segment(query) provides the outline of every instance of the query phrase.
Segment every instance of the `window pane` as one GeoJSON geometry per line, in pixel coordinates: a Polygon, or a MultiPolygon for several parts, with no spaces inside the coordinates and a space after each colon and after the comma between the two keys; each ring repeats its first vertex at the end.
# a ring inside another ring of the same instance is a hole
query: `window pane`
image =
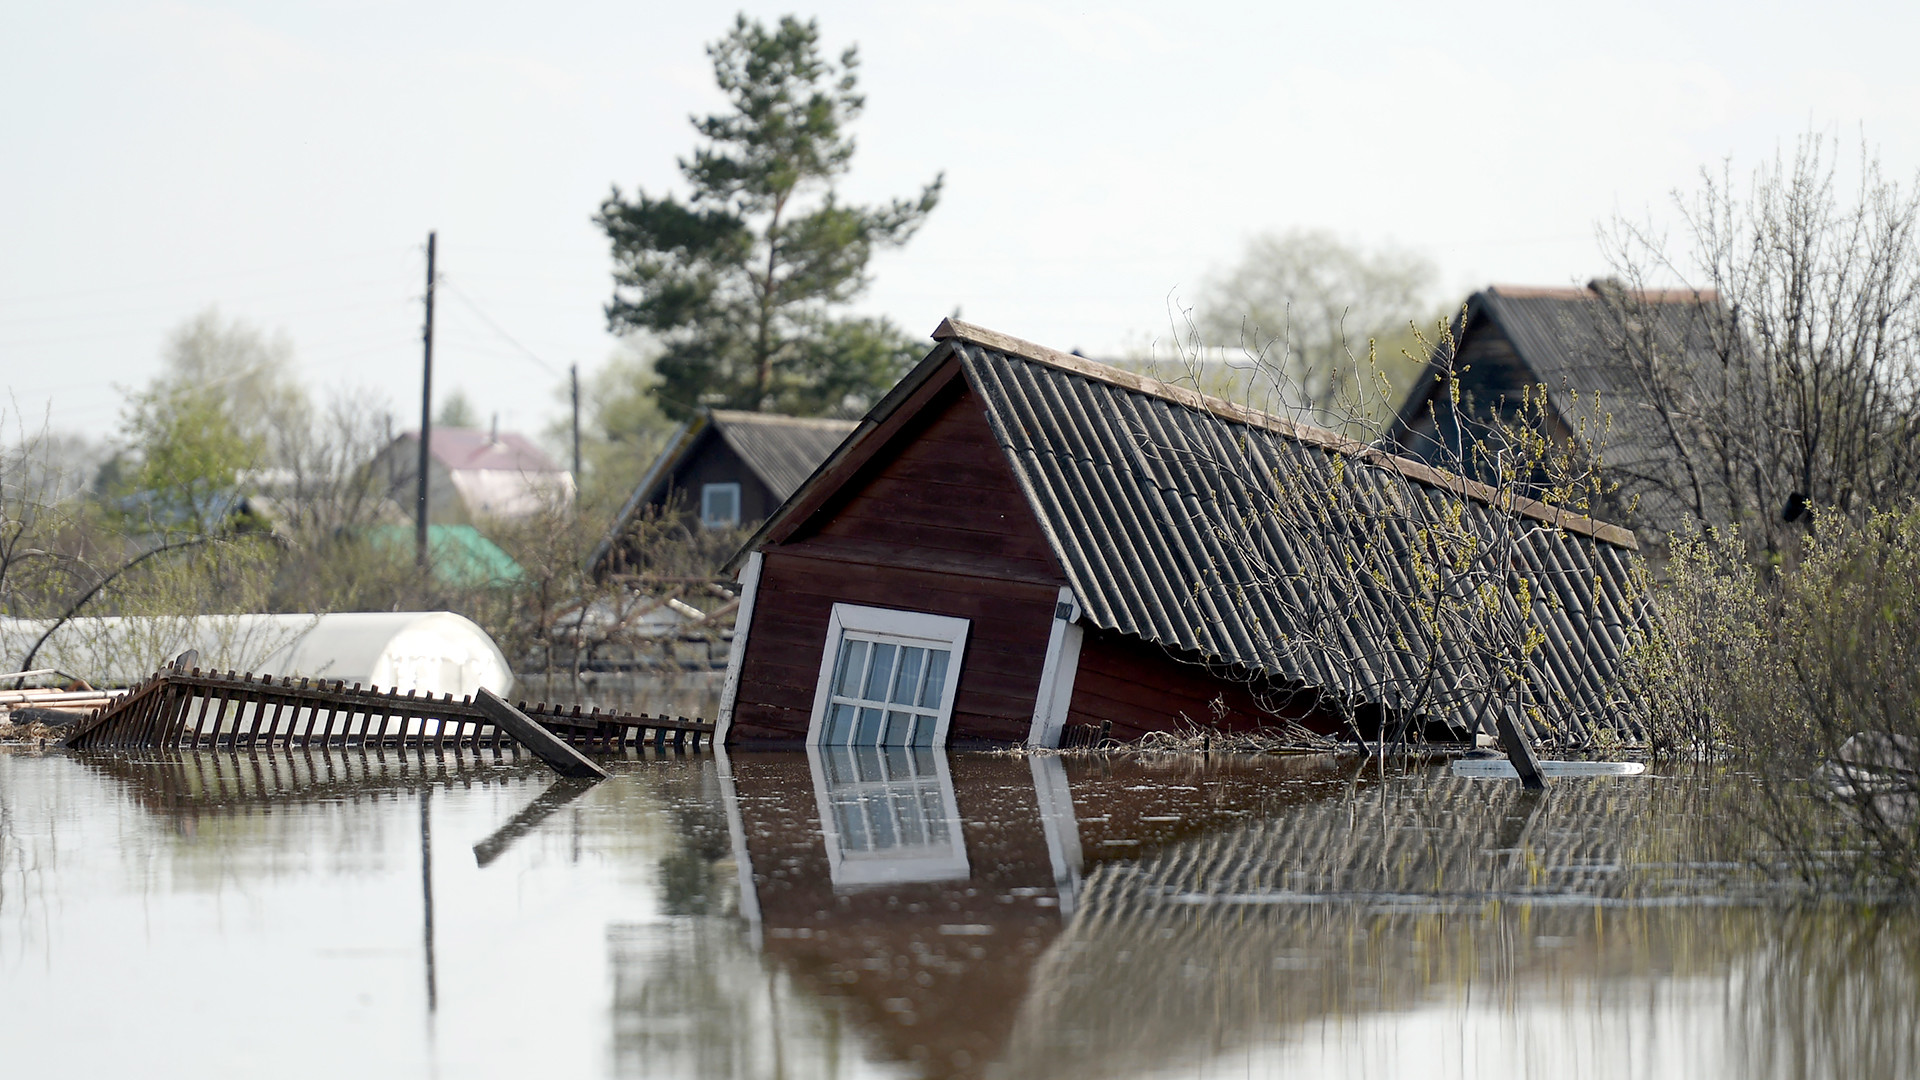
{"type": "Polygon", "coordinates": [[[923,748],[929,748],[933,746],[935,733],[937,726],[937,718],[932,715],[922,714],[917,717],[917,722],[912,739],[912,746],[923,748]]]}
{"type": "Polygon", "coordinates": [[[841,842],[844,848],[851,851],[870,851],[875,845],[868,833],[866,817],[860,802],[856,799],[837,802],[834,806],[834,815],[839,829],[841,842]]]}
{"type": "Polygon", "coordinates": [[[859,716],[855,733],[850,741],[857,746],[872,746],[877,744],[883,716],[882,710],[868,708],[859,709],[859,716]]]}
{"type": "Polygon", "coordinates": [[[949,655],[948,650],[930,650],[927,661],[928,669],[919,704],[923,708],[939,708],[946,683],[949,655]]]}
{"type": "Polygon", "coordinates": [[[871,837],[870,850],[883,851],[899,848],[902,842],[897,830],[898,824],[883,791],[862,797],[861,808],[865,814],[871,837]]]}
{"type": "Polygon", "coordinates": [[[821,741],[828,745],[844,745],[849,742],[855,710],[854,706],[843,704],[836,704],[831,708],[826,728],[821,741]]]}
{"type": "Polygon", "coordinates": [[[866,700],[883,702],[887,700],[887,694],[896,654],[900,647],[890,644],[877,644],[872,645],[872,659],[863,692],[860,696],[866,700]]]}
{"type": "Polygon", "coordinates": [[[702,489],[702,523],[709,527],[733,526],[739,524],[739,485],[734,483],[705,484],[702,489]]]}
{"type": "Polygon", "coordinates": [[[839,671],[835,678],[834,693],[846,697],[858,697],[858,688],[864,674],[869,642],[854,639],[843,639],[839,662],[839,671]]]}
{"type": "Polygon", "coordinates": [[[913,715],[909,713],[895,711],[888,713],[885,733],[881,740],[882,745],[894,747],[903,747],[911,743],[913,715]]]}
{"type": "Polygon", "coordinates": [[[911,705],[915,703],[919,687],[919,682],[927,651],[919,647],[902,647],[898,663],[899,671],[892,694],[889,699],[892,703],[911,705]]]}
{"type": "Polygon", "coordinates": [[[904,846],[923,846],[928,843],[927,824],[920,803],[911,789],[896,788],[890,795],[888,810],[898,831],[900,843],[904,846]]]}

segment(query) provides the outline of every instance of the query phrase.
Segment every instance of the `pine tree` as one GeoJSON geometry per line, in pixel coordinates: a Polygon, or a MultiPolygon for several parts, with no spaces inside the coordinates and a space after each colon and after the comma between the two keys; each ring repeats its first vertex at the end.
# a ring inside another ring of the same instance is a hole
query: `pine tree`
{"type": "Polygon", "coordinates": [[[916,198],[873,207],[842,204],[834,184],[848,169],[856,146],[844,129],[861,113],[865,99],[856,91],[857,49],[844,50],[837,65],[820,54],[818,23],[784,16],[773,30],[741,15],[727,35],[707,48],[718,83],[732,110],[691,121],[705,143],[678,164],[691,193],[687,199],[636,192],[630,202],[615,188],[595,219],[609,236],[616,265],[614,296],[606,308],[610,329],[649,332],[664,349],[655,365],[662,410],[684,420],[705,405],[811,414],[862,407],[884,392],[916,357],[917,344],[886,320],[836,314],[868,286],[867,263],[875,250],[905,244],[937,203],[942,181],[938,176],[916,198]]]}

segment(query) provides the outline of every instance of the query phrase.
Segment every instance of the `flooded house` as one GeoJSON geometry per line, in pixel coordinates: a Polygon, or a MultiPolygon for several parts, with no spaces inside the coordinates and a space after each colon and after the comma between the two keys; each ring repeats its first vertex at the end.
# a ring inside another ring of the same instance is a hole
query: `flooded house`
{"type": "Polygon", "coordinates": [[[1457,323],[1452,364],[1432,366],[1403,402],[1386,438],[1404,453],[1434,465],[1462,461],[1462,434],[1502,413],[1510,414],[1530,388],[1545,387],[1547,422],[1554,436],[1568,440],[1581,430],[1606,431],[1596,447],[1602,466],[1636,502],[1631,523],[1652,539],[1679,529],[1689,511],[1703,516],[1699,497],[1689,497],[1697,480],[1678,471],[1694,435],[1681,418],[1697,412],[1672,398],[1697,387],[1694,373],[1718,369],[1713,334],[1724,325],[1713,290],[1628,290],[1617,282],[1598,279],[1583,287],[1493,285],[1470,296],[1457,323]]]}
{"type": "Polygon", "coordinates": [[[1492,726],[1474,643],[1431,639],[1426,626],[1448,589],[1423,543],[1444,524],[1462,538],[1476,585],[1528,641],[1521,684],[1505,688],[1533,736],[1576,741],[1618,724],[1613,685],[1628,638],[1645,613],[1630,583],[1628,530],[1495,491],[1308,426],[961,322],[945,321],[934,349],[760,528],[733,562],[743,585],[731,662],[718,716],[720,738],[735,746],[1057,745],[1171,730],[1263,731],[1280,725],[1373,738],[1390,719],[1433,736],[1469,737],[1492,726]]]}
{"type": "Polygon", "coordinates": [[[754,525],[767,519],[814,471],[855,428],[855,421],[825,418],[809,418],[735,410],[709,409],[693,421],[680,425],[620,511],[606,537],[589,558],[597,576],[633,572],[641,561],[635,550],[637,522],[670,514],[681,516],[690,529],[721,530],[754,525]]]}

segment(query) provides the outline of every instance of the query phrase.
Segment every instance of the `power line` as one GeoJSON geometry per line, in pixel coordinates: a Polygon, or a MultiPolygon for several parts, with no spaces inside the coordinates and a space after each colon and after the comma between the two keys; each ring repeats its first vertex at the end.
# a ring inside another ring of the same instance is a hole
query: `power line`
{"type": "Polygon", "coordinates": [[[560,372],[510,334],[480,308],[477,303],[443,273],[438,278],[439,283],[447,289],[492,331],[550,376],[559,377],[560,372]]]}

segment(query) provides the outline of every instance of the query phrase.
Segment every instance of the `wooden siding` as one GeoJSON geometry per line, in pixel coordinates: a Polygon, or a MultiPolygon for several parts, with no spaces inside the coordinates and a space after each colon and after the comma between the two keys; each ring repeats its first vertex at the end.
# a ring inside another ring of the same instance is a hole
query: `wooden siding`
{"type": "Polygon", "coordinates": [[[729,741],[746,745],[796,741],[806,736],[832,604],[842,602],[966,618],[973,624],[961,666],[950,736],[952,743],[1024,741],[1029,731],[1057,593],[1065,579],[992,434],[977,398],[958,380],[866,463],[860,474],[789,540],[762,548],[764,563],[729,741]]]}
{"type": "Polygon", "coordinates": [[[1257,695],[1247,682],[1218,676],[1200,664],[1180,659],[1160,646],[1116,633],[1089,630],[1084,637],[1067,724],[1097,730],[1111,722],[1110,738],[1129,741],[1155,730],[1177,730],[1197,724],[1233,733],[1274,727],[1288,718],[1323,733],[1334,734],[1340,729],[1336,718],[1313,709],[1313,694],[1268,690],[1257,695]],[[1268,704],[1282,711],[1269,711],[1268,704]]]}
{"type": "Polygon", "coordinates": [[[710,426],[703,434],[701,444],[674,472],[669,482],[653,500],[653,505],[664,505],[668,499],[677,498],[691,525],[697,527],[700,515],[702,487],[709,483],[739,483],[741,492],[740,511],[742,524],[751,525],[764,520],[778,508],[769,491],[746,464],[710,426]]]}

